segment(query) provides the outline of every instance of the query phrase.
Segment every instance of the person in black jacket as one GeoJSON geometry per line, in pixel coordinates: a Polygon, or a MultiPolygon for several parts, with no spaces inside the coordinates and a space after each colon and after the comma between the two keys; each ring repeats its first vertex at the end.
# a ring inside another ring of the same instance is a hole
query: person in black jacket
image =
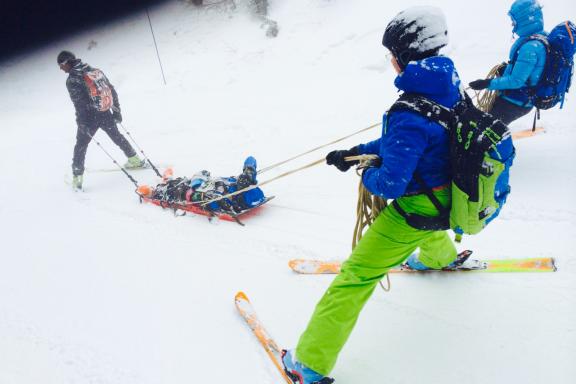
{"type": "Polygon", "coordinates": [[[119,131],[116,124],[122,121],[120,106],[116,91],[103,72],[84,63],[69,51],[61,51],[57,58],[57,62],[61,70],[68,73],[66,85],[76,111],[76,119],[78,127],[72,165],[73,175],[72,185],[76,189],[82,189],[85,158],[88,146],[94,135],[99,128],[105,131],[112,140],[124,153],[128,159],[125,167],[131,169],[143,167],[145,163],[137,155],[135,151],[128,141],[119,131]]]}

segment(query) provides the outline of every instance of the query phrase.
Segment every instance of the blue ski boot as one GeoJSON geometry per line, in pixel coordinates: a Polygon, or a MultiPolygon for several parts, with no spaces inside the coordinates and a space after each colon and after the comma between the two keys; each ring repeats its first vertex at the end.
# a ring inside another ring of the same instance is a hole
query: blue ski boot
{"type": "Polygon", "coordinates": [[[237,178],[237,188],[238,190],[247,188],[251,185],[257,184],[256,175],[257,177],[257,172],[256,168],[257,166],[256,159],[250,155],[245,161],[243,166],[243,170],[241,174],[237,178]]]}
{"type": "MultiPolygon", "coordinates": [[[[418,254],[413,252],[408,258],[404,264],[402,264],[402,268],[407,269],[418,271],[424,271],[435,270],[425,265],[418,259],[418,254]]],[[[463,265],[468,259],[473,252],[469,250],[466,250],[458,254],[456,260],[447,266],[440,269],[446,270],[450,270],[457,269],[463,265]]]]}
{"type": "Polygon", "coordinates": [[[282,362],[287,376],[291,379],[294,384],[329,384],[334,382],[334,379],[322,375],[316,372],[297,361],[292,351],[282,350],[282,362]]]}
{"type": "Polygon", "coordinates": [[[255,173],[257,168],[257,163],[256,159],[252,156],[248,156],[245,160],[244,162],[243,169],[243,173],[244,173],[249,169],[253,172],[255,173]]]}

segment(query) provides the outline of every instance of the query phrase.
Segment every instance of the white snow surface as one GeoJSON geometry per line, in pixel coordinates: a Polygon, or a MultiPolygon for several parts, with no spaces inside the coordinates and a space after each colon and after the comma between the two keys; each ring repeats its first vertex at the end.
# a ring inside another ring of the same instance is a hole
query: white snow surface
{"type": "MultiPolygon", "coordinates": [[[[254,155],[264,167],[377,122],[398,95],[392,84],[395,75],[380,41],[387,22],[405,7],[421,4],[416,1],[271,0],[269,16],[279,22],[280,34],[271,40],[241,6],[236,12],[214,9],[199,10],[176,1],[150,10],[168,85],[163,84],[145,12],[0,64],[0,347],[0,384],[103,383],[107,384],[214,383],[261,384],[278,383],[282,380],[235,309],[233,297],[238,290],[245,290],[268,330],[282,347],[293,347],[332,277],[296,275],[286,266],[290,258],[345,259],[350,252],[358,179],[354,172],[343,174],[331,167],[317,166],[271,183],[263,189],[276,198],[244,227],[229,222],[209,223],[205,217],[177,217],[152,205],[140,205],[129,180],[119,172],[85,174],[85,193],[73,193],[67,184],[76,130],[74,112],[55,58],[60,49],[69,49],[90,64],[103,70],[118,90],[126,127],[154,162],[173,165],[177,175],[189,175],[204,168],[223,176],[239,173],[244,156],[254,155]]],[[[459,249],[472,248],[477,258],[555,257],[559,272],[546,274],[449,274],[393,276],[390,294],[377,289],[365,308],[332,374],[339,383],[444,383],[545,383],[566,384],[576,382],[576,207],[573,199],[576,188],[576,92],[574,88],[563,109],[542,112],[547,134],[516,142],[517,156],[511,175],[512,194],[500,217],[478,236],[466,237],[459,249]]],[[[445,52],[453,58],[464,83],[483,77],[493,65],[505,60],[512,41],[507,1],[430,0],[446,13],[451,41],[445,52]]],[[[263,180],[323,157],[330,149],[345,148],[379,137],[378,128],[260,176],[263,180]]],[[[544,0],[547,29],[566,19],[576,20],[576,4],[571,0],[544,0]]],[[[86,159],[87,168],[113,168],[112,162],[92,143],[86,159]]],[[[124,161],[122,154],[101,131],[96,137],[117,160],[124,161]]],[[[154,184],[158,180],[150,170],[133,173],[140,183],[154,184]]],[[[533,123],[532,114],[512,124],[513,131],[528,128],[533,123]]]]}

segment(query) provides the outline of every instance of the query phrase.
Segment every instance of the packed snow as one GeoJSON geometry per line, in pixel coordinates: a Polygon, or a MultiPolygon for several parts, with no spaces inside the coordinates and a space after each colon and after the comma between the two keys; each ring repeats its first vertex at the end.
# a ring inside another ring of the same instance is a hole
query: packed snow
{"type": "MultiPolygon", "coordinates": [[[[421,5],[418,1],[270,0],[270,17],[279,24],[278,38],[270,38],[244,7],[199,9],[177,1],[149,10],[167,82],[164,86],[145,12],[0,64],[0,239],[0,384],[104,383],[109,384],[212,383],[269,384],[283,381],[234,307],[234,294],[244,290],[270,333],[282,347],[294,347],[316,304],[333,277],[296,275],[286,265],[291,258],[345,259],[350,252],[355,213],[358,176],[321,165],[284,177],[263,187],[267,195],[277,196],[243,227],[233,222],[210,222],[203,216],[176,217],[169,211],[139,203],[132,183],[120,172],[90,172],[115,166],[94,143],[88,150],[84,193],[74,193],[68,185],[76,128],[73,108],[65,87],[65,76],[55,63],[61,49],[71,50],[90,65],[102,69],[118,90],[126,128],[155,163],[174,166],[176,175],[190,175],[204,168],[222,176],[239,174],[245,156],[254,155],[263,168],[378,122],[398,95],[393,85],[395,74],[380,40],[387,23],[406,6],[421,5]]],[[[499,218],[479,235],[465,238],[459,249],[473,249],[477,258],[555,257],[559,271],[545,274],[450,274],[391,276],[392,292],[375,291],[332,373],[338,383],[438,383],[567,384],[576,382],[576,205],[573,194],[576,189],[576,89],[571,90],[563,110],[544,111],[540,123],[547,133],[516,142],[517,158],[511,172],[512,193],[499,218]]],[[[443,51],[453,58],[464,84],[484,76],[493,65],[505,60],[512,41],[507,1],[431,0],[446,13],[451,42],[443,51]]],[[[331,149],[346,148],[378,138],[380,129],[373,129],[260,175],[262,181],[322,158],[331,149]]],[[[542,0],[547,29],[566,19],[576,20],[574,0],[542,0]]],[[[96,138],[120,162],[126,159],[101,131],[96,138]]],[[[141,185],[159,181],[151,170],[132,173],[141,185]]],[[[532,127],[532,114],[512,124],[512,131],[532,127]]]]}

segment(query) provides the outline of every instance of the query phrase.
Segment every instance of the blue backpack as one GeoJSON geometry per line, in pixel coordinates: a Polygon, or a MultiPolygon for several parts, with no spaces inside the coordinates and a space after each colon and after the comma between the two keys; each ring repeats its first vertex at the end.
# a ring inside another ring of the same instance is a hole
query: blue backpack
{"type": "Polygon", "coordinates": [[[547,56],[545,66],[538,84],[530,89],[529,93],[534,105],[537,109],[547,110],[555,106],[559,103],[561,109],[563,106],[565,95],[569,90],[574,66],[574,61],[573,57],[576,52],[576,25],[569,21],[566,21],[556,26],[547,37],[540,35],[534,35],[527,38],[527,41],[534,40],[542,42],[546,48],[547,56]]]}

